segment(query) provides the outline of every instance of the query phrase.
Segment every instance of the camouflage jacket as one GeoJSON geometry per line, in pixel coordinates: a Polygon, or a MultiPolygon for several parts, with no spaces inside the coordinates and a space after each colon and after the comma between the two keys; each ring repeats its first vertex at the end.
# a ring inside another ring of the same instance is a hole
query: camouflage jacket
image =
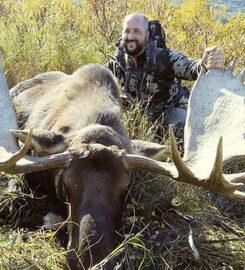
{"type": "Polygon", "coordinates": [[[121,50],[123,49],[118,47],[114,56],[114,61],[112,58],[107,64],[107,66],[120,81],[122,88],[122,93],[134,99],[140,100],[145,99],[151,100],[155,105],[160,103],[166,106],[173,105],[186,107],[188,100],[188,91],[181,86],[180,79],[189,80],[195,80],[197,77],[201,69],[201,60],[194,60],[187,57],[180,53],[168,49],[156,48],[156,70],[150,70],[147,62],[146,53],[144,53],[137,58],[137,68],[134,64],[130,57],[121,50]]]}

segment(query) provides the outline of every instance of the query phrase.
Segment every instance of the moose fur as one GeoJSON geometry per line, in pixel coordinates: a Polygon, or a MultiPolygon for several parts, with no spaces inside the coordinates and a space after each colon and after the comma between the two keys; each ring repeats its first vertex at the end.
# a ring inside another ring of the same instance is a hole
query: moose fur
{"type": "MultiPolygon", "coordinates": [[[[65,208],[62,202],[67,201],[70,205],[70,219],[72,223],[68,224],[69,241],[68,250],[74,250],[69,253],[68,258],[70,268],[75,269],[80,268],[75,251],[87,250],[80,259],[85,269],[98,262],[110,253],[113,249],[114,221],[119,213],[121,198],[130,181],[130,174],[128,166],[123,160],[103,146],[108,147],[112,146],[116,149],[122,149],[132,153],[131,144],[123,124],[118,88],[110,71],[98,65],[88,65],[79,69],[71,75],[67,75],[61,72],[53,72],[45,73],[18,85],[11,89],[11,95],[18,117],[22,129],[35,129],[31,143],[36,155],[43,156],[62,152],[67,149],[77,152],[78,157],[81,146],[85,144],[98,144],[101,149],[96,148],[88,158],[83,159],[75,158],[67,168],[49,170],[42,172],[35,172],[26,175],[30,185],[33,189],[38,186],[47,194],[52,202],[61,208],[65,208]]],[[[112,269],[115,264],[114,260],[106,264],[106,269],[112,269]]],[[[18,136],[20,140],[25,135],[24,131],[19,131],[18,136]]]]}

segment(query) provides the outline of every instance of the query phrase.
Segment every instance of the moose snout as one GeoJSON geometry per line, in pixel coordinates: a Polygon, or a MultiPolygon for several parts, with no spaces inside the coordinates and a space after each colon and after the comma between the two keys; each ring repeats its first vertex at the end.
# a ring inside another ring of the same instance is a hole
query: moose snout
{"type": "Polygon", "coordinates": [[[79,220],[79,225],[74,223],[70,225],[69,239],[69,243],[68,248],[70,250],[67,258],[70,269],[75,270],[86,269],[99,263],[103,264],[103,269],[109,270],[113,270],[117,262],[117,258],[111,258],[107,257],[115,247],[114,242],[114,221],[110,211],[107,206],[102,204],[96,204],[95,206],[93,202],[93,208],[84,207],[82,211],[79,220]],[[106,258],[105,262],[101,261],[106,258]]]}

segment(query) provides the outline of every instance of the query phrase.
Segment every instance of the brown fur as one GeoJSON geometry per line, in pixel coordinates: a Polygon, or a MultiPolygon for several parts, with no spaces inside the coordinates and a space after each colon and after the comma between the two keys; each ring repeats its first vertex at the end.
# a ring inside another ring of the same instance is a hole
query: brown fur
{"type": "MultiPolygon", "coordinates": [[[[31,128],[63,134],[65,140],[64,145],[78,152],[83,143],[98,143],[105,146],[115,146],[120,149],[125,149],[127,153],[131,151],[130,141],[122,122],[122,115],[118,90],[116,83],[110,71],[98,65],[89,65],[81,68],[71,75],[67,75],[59,72],[55,73],[45,73],[14,87],[11,91],[12,98],[19,116],[25,119],[22,128],[27,129],[31,128]]],[[[59,199],[65,199],[71,204],[71,220],[73,224],[68,224],[69,240],[68,248],[76,249],[79,245],[90,250],[84,253],[81,259],[85,268],[97,263],[107,255],[113,248],[114,221],[119,212],[121,197],[130,181],[130,175],[128,165],[113,152],[103,148],[93,151],[87,160],[75,159],[68,168],[61,171],[57,170],[51,170],[44,173],[36,173],[26,176],[34,186],[34,176],[38,184],[46,182],[53,182],[53,194],[55,185],[59,199]]],[[[73,251],[67,255],[71,269],[81,269],[73,251]]],[[[113,269],[114,262],[109,262],[105,269],[113,269]]],[[[52,138],[56,136],[46,136],[45,140],[40,139],[40,144],[44,141],[48,144],[46,138],[52,138]]],[[[44,186],[44,192],[50,193],[50,186],[46,191],[44,186]]]]}

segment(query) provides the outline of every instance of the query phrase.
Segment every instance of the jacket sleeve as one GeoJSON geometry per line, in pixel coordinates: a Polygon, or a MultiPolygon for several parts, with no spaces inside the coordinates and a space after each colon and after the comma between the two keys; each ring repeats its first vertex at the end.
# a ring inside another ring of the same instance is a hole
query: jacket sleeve
{"type": "Polygon", "coordinates": [[[170,50],[169,53],[170,58],[170,62],[172,66],[173,71],[176,77],[177,77],[181,79],[192,81],[190,80],[196,80],[201,70],[202,65],[200,64],[202,63],[201,59],[197,60],[196,60],[189,58],[182,54],[175,51],[170,50]]]}

